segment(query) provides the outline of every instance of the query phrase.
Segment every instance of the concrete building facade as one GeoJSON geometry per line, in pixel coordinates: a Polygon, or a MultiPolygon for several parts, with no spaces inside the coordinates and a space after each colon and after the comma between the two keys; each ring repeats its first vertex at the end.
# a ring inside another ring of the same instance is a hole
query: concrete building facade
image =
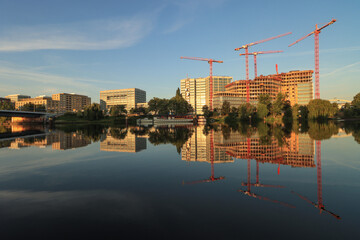
{"type": "MultiPolygon", "coordinates": [[[[279,92],[282,92],[290,102],[292,106],[296,104],[305,105],[309,103],[309,101],[313,99],[313,83],[312,78],[313,70],[308,70],[300,71],[291,71],[287,73],[283,73],[274,75],[262,76],[262,75],[254,79],[249,81],[250,104],[257,104],[259,95],[264,94],[268,94],[273,101],[279,92]]],[[[225,86],[227,92],[236,92],[242,97],[246,99],[246,92],[247,80],[239,80],[231,83],[225,86]]]]}
{"type": "Polygon", "coordinates": [[[22,107],[27,104],[31,104],[30,103],[34,105],[34,111],[36,111],[36,107],[39,106],[44,106],[46,112],[59,112],[59,101],[55,100],[48,96],[37,96],[39,97],[31,98],[25,98],[19,101],[16,101],[15,104],[15,109],[21,110],[22,107]]]}
{"type": "Polygon", "coordinates": [[[52,95],[52,99],[56,101],[59,101],[59,112],[75,112],[82,109],[87,106],[91,105],[91,98],[87,96],[73,93],[57,93],[59,94],[54,94],[52,95]]]}
{"type": "Polygon", "coordinates": [[[23,99],[27,99],[32,97],[31,96],[18,94],[12,94],[14,95],[9,95],[4,97],[10,99],[10,101],[14,103],[23,99]]]}
{"type": "MultiPolygon", "coordinates": [[[[193,108],[195,114],[202,114],[202,108],[205,104],[209,106],[210,100],[210,76],[205,78],[187,78],[181,80],[181,93],[184,98],[193,108]]],[[[225,76],[213,76],[213,102],[214,100],[214,93],[221,92],[225,91],[225,86],[231,82],[233,78],[225,76]]]]}
{"type": "Polygon", "coordinates": [[[144,106],[146,102],[146,91],[136,88],[131,88],[127,89],[122,89],[110,90],[100,91],[100,106],[102,110],[106,110],[109,111],[112,106],[121,105],[123,105],[127,111],[130,111],[130,109],[139,107],[137,106],[139,105],[144,106]]]}

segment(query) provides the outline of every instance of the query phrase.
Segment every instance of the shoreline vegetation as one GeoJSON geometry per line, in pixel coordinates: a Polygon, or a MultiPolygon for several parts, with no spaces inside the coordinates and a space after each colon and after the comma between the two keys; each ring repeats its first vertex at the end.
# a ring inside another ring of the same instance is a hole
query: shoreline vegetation
{"type": "MultiPolygon", "coordinates": [[[[207,124],[223,124],[231,126],[241,122],[253,124],[253,123],[262,122],[272,125],[292,125],[294,121],[302,124],[308,121],[315,121],[322,122],[330,120],[345,121],[356,121],[360,120],[360,93],[354,96],[353,101],[344,105],[340,109],[337,103],[330,103],[330,101],[321,99],[313,99],[306,105],[300,105],[296,104],[292,106],[284,94],[279,93],[273,101],[268,94],[259,95],[257,104],[244,103],[238,107],[231,106],[229,102],[224,101],[221,107],[210,110],[207,105],[203,105],[202,112],[207,124]]],[[[121,124],[136,125],[136,120],[143,118],[152,118],[155,116],[176,117],[187,116],[191,115],[195,118],[199,116],[190,114],[194,111],[191,106],[182,96],[178,87],[174,97],[170,99],[161,99],[155,97],[148,102],[148,107],[133,108],[128,112],[123,105],[117,105],[110,108],[108,112],[101,110],[99,103],[94,103],[76,112],[69,112],[55,118],[53,124],[121,124]]],[[[0,110],[13,110],[15,105],[7,102],[0,104],[0,110]]],[[[0,117],[0,122],[2,126],[10,121],[4,117],[0,117]]],[[[28,109],[35,109],[34,106],[28,105],[28,109]]],[[[41,109],[37,106],[36,109],[41,109]]]]}

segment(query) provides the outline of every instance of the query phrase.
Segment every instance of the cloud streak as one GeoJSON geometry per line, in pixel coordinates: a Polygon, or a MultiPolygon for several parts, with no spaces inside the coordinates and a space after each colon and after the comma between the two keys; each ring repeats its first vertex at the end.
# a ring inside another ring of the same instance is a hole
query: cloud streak
{"type": "Polygon", "coordinates": [[[151,32],[153,25],[153,16],[147,16],[135,17],[128,19],[114,19],[98,20],[66,24],[52,24],[27,27],[16,27],[9,30],[2,31],[0,34],[0,51],[22,51],[45,50],[53,49],[58,50],[102,50],[124,48],[134,45],[151,32]]]}

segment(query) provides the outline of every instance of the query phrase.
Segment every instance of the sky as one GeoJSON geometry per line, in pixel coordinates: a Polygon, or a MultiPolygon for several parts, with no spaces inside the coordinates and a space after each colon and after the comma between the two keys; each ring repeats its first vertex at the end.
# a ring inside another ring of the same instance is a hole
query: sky
{"type": "MultiPolygon", "coordinates": [[[[76,93],[90,96],[93,102],[99,102],[99,91],[103,90],[129,88],[139,88],[147,91],[147,101],[154,97],[167,98],[174,96],[182,78],[204,77],[209,75],[209,66],[208,62],[179,59],[183,56],[210,58],[224,61],[213,65],[213,75],[232,76],[234,80],[245,79],[245,58],[233,49],[246,44],[289,32],[293,34],[249,47],[249,52],[258,51],[280,50],[284,53],[259,55],[257,60],[258,64],[258,75],[276,74],[275,64],[279,65],[279,72],[287,72],[291,70],[314,70],[314,36],[309,37],[291,47],[287,46],[315,29],[315,24],[321,26],[335,18],[337,22],[324,29],[320,34],[320,88],[321,98],[328,99],[337,98],[351,100],[360,91],[360,37],[358,13],[360,9],[360,0],[299,1],[261,0],[256,1],[226,0],[73,0],[0,0],[0,97],[12,94],[25,94],[34,97],[40,95],[50,95],[61,92],[76,93]]],[[[249,56],[250,78],[254,78],[253,57],[249,56]]]]}

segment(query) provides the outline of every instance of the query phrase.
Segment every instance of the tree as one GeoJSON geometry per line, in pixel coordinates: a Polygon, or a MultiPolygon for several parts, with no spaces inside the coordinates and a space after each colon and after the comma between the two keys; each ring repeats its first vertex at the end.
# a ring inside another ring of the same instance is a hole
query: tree
{"type": "Polygon", "coordinates": [[[257,116],[259,119],[263,119],[268,116],[269,112],[268,108],[266,107],[268,106],[263,103],[258,103],[257,106],[257,116]]]}
{"type": "Polygon", "coordinates": [[[308,105],[309,114],[309,118],[312,119],[326,119],[334,116],[338,109],[333,106],[330,102],[331,101],[320,99],[314,99],[310,101],[308,105]]]}
{"type": "Polygon", "coordinates": [[[222,105],[221,111],[221,115],[228,115],[230,112],[230,103],[228,101],[224,101],[222,105]]]}
{"type": "Polygon", "coordinates": [[[0,102],[0,110],[13,110],[15,109],[15,105],[11,102],[3,101],[5,102],[0,102]]]}
{"type": "Polygon", "coordinates": [[[258,97],[258,102],[267,106],[269,106],[271,103],[271,99],[269,94],[260,94],[258,97]]]}
{"type": "Polygon", "coordinates": [[[212,112],[210,111],[208,106],[206,105],[205,104],[202,108],[202,111],[205,118],[208,118],[212,116],[212,112]]]}
{"type": "Polygon", "coordinates": [[[182,98],[182,95],[179,88],[177,88],[176,93],[176,97],[181,96],[182,98]]]}
{"type": "Polygon", "coordinates": [[[351,103],[352,106],[356,108],[360,109],[360,93],[359,93],[355,95],[352,102],[351,103]]]}
{"type": "Polygon", "coordinates": [[[127,113],[127,110],[126,110],[124,105],[114,105],[116,106],[112,106],[110,109],[110,115],[113,116],[120,116],[127,113]]]}
{"type": "Polygon", "coordinates": [[[151,111],[155,113],[155,115],[160,114],[168,114],[169,112],[169,100],[167,99],[162,99],[155,97],[148,102],[149,107],[148,109],[151,113],[151,111]]]}
{"type": "Polygon", "coordinates": [[[280,92],[277,95],[275,100],[272,105],[272,114],[275,116],[281,115],[281,114],[283,110],[283,108],[285,104],[285,95],[280,92]]]}
{"type": "Polygon", "coordinates": [[[184,99],[180,93],[180,92],[179,88],[178,88],[174,97],[170,99],[168,106],[169,110],[172,112],[176,115],[184,115],[190,112],[192,109],[191,105],[184,99]]]}
{"type": "Polygon", "coordinates": [[[103,112],[100,108],[100,105],[96,103],[94,103],[90,105],[85,107],[82,111],[80,110],[78,111],[77,116],[80,117],[80,116],[85,119],[90,120],[99,120],[103,118],[104,117],[103,112]],[[81,113],[81,114],[79,113],[80,111],[81,113]]]}

